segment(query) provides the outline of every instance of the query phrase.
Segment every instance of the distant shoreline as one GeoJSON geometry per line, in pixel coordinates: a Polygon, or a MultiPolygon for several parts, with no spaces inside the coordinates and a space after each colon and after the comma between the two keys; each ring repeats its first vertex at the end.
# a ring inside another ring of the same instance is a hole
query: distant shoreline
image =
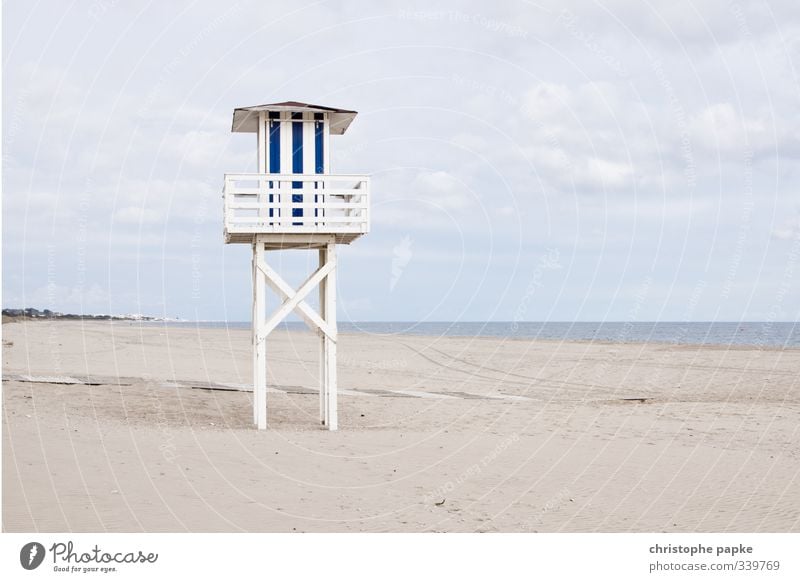
{"type": "Polygon", "coordinates": [[[160,321],[167,321],[161,318],[136,314],[120,315],[96,314],[77,314],[54,312],[48,309],[40,310],[33,308],[25,308],[21,309],[2,309],[2,323],[8,323],[23,320],[79,320],[102,321],[149,321],[153,322],[160,321]]]}

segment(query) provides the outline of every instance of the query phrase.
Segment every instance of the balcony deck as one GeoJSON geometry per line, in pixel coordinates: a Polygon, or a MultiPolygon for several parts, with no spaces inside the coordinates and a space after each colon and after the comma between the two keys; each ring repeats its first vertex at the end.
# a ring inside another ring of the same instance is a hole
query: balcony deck
{"type": "Polygon", "coordinates": [[[369,177],[352,175],[310,174],[226,174],[223,192],[224,216],[224,234],[226,243],[251,243],[257,235],[267,235],[274,248],[312,247],[333,238],[336,243],[348,244],[369,231],[370,222],[369,201],[369,177]]]}

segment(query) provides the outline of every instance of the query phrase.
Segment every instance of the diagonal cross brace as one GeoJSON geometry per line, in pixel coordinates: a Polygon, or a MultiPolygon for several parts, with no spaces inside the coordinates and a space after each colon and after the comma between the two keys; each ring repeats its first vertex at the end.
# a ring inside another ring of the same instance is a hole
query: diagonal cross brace
{"type": "Polygon", "coordinates": [[[279,274],[269,267],[260,256],[257,261],[258,268],[265,274],[267,282],[273,290],[284,296],[284,300],[280,307],[271,315],[264,326],[263,330],[258,336],[258,341],[263,341],[291,311],[296,310],[310,328],[316,327],[330,339],[336,342],[336,334],[326,322],[304,300],[314,287],[318,285],[336,266],[336,260],[332,259],[313,273],[296,291],[281,278],[279,274]]]}

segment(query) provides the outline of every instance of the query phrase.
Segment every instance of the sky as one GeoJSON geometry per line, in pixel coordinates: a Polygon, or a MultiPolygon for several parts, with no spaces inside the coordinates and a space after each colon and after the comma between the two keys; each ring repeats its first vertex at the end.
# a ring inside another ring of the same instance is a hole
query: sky
{"type": "MultiPolygon", "coordinates": [[[[251,317],[250,247],[223,242],[221,189],[224,173],[256,172],[255,136],[229,133],[233,108],[293,99],[359,111],[347,134],[330,138],[332,173],[371,174],[372,231],[351,245],[339,247],[339,321],[797,321],[800,314],[800,57],[800,6],[794,1],[509,1],[504,3],[416,1],[63,2],[46,1],[3,3],[3,307],[35,307],[75,313],[137,313],[186,319],[245,321],[251,317]]],[[[267,259],[296,285],[314,268],[314,252],[272,252],[267,259]]]]}

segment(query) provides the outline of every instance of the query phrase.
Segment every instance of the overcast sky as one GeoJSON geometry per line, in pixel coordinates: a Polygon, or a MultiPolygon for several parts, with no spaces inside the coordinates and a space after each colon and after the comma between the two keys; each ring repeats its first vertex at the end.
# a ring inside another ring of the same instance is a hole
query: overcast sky
{"type": "MultiPolygon", "coordinates": [[[[250,247],[223,244],[220,190],[224,173],[256,171],[254,135],[229,133],[233,108],[294,99],[360,111],[346,135],[331,137],[332,172],[372,174],[373,232],[339,251],[339,320],[531,320],[791,320],[800,316],[800,122],[800,5],[795,1],[631,1],[389,2],[140,2],[4,2],[3,27],[3,307],[30,306],[83,313],[141,313],[191,319],[248,320],[250,312],[250,247]]],[[[304,279],[316,256],[300,251],[269,256],[293,283],[304,279]]]]}

